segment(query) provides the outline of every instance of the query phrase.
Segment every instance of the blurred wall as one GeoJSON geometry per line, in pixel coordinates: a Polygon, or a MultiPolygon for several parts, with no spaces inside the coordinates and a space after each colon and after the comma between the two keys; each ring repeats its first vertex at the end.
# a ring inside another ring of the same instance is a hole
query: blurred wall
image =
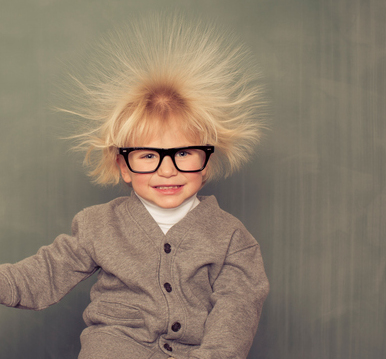
{"type": "MultiPolygon", "coordinates": [[[[68,143],[60,139],[68,129],[66,117],[51,110],[60,100],[55,95],[67,73],[68,64],[83,62],[89,46],[116,23],[123,23],[129,14],[161,9],[178,9],[200,16],[214,17],[221,23],[236,31],[252,50],[261,66],[269,98],[271,131],[267,132],[255,159],[240,173],[203,189],[204,194],[214,193],[223,208],[241,219],[261,245],[271,289],[249,359],[341,359],[386,358],[386,246],[385,242],[386,200],[385,76],[386,4],[383,0],[231,0],[65,0],[1,0],[0,23],[0,232],[0,263],[14,262],[35,253],[40,246],[51,243],[58,233],[69,232],[72,217],[84,207],[104,202],[125,193],[123,189],[107,189],[93,186],[85,175],[78,156],[68,152],[68,143]]],[[[33,312],[0,307],[0,358],[12,359],[27,358],[76,358],[79,350],[79,335],[84,326],[81,315],[89,300],[88,294],[92,279],[81,284],[58,304],[42,312],[33,312]]]]}

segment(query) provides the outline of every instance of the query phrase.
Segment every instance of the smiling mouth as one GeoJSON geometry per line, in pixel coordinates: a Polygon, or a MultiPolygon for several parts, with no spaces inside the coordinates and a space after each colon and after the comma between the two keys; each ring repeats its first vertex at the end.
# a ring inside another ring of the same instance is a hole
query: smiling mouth
{"type": "Polygon", "coordinates": [[[162,190],[164,190],[177,189],[183,186],[181,185],[174,185],[172,186],[155,186],[154,188],[162,190]]]}

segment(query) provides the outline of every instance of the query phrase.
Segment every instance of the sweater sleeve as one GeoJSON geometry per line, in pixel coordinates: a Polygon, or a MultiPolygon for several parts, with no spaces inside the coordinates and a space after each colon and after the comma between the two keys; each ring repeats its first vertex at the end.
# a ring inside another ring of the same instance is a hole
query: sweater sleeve
{"type": "Polygon", "coordinates": [[[66,295],[76,284],[90,276],[98,269],[93,260],[85,241],[82,236],[82,226],[83,218],[82,212],[74,218],[72,225],[72,236],[66,235],[59,235],[51,245],[40,248],[36,255],[27,258],[15,264],[4,264],[0,266],[0,303],[7,306],[28,309],[40,310],[56,303],[66,295]]]}
{"type": "Polygon", "coordinates": [[[249,239],[254,238],[245,230],[244,234],[239,230],[234,233],[233,240],[229,248],[228,253],[222,269],[214,284],[211,299],[213,307],[206,321],[203,339],[200,346],[190,352],[189,359],[246,359],[256,333],[263,305],[269,291],[269,284],[265,273],[259,245],[254,240],[246,247],[240,247],[240,237],[247,235],[249,239]]]}

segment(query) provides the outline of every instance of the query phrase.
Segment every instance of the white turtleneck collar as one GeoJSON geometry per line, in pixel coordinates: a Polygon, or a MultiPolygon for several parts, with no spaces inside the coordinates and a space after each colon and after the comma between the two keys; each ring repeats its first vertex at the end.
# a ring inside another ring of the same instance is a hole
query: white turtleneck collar
{"type": "Polygon", "coordinates": [[[196,207],[200,202],[198,199],[196,194],[186,200],[180,205],[174,208],[162,208],[144,199],[135,193],[140,200],[156,222],[160,227],[165,235],[169,229],[187,215],[187,213],[196,207]]]}

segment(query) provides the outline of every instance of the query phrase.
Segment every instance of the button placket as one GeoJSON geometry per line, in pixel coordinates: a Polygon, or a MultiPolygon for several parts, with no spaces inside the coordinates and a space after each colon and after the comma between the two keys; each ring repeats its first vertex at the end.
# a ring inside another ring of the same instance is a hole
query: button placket
{"type": "MultiPolygon", "coordinates": [[[[183,334],[182,321],[180,320],[183,316],[183,311],[180,307],[181,303],[177,300],[176,295],[178,296],[179,289],[174,288],[173,277],[172,263],[174,262],[174,258],[177,253],[175,251],[176,247],[172,238],[168,238],[161,246],[161,257],[160,278],[163,288],[166,292],[166,299],[168,303],[169,311],[168,336],[169,339],[175,340],[183,334]]],[[[169,352],[173,352],[172,343],[166,343],[162,344],[163,349],[169,352]]]]}
{"type": "MultiPolygon", "coordinates": [[[[163,249],[166,254],[170,254],[172,250],[172,247],[170,243],[166,242],[164,245],[163,249]]],[[[164,285],[164,289],[165,287],[166,292],[171,293],[173,289],[171,284],[169,282],[165,282],[164,285]]],[[[168,263],[168,268],[170,265],[170,259],[172,258],[168,257],[170,258],[164,258],[166,259],[165,264],[168,263]]]]}

